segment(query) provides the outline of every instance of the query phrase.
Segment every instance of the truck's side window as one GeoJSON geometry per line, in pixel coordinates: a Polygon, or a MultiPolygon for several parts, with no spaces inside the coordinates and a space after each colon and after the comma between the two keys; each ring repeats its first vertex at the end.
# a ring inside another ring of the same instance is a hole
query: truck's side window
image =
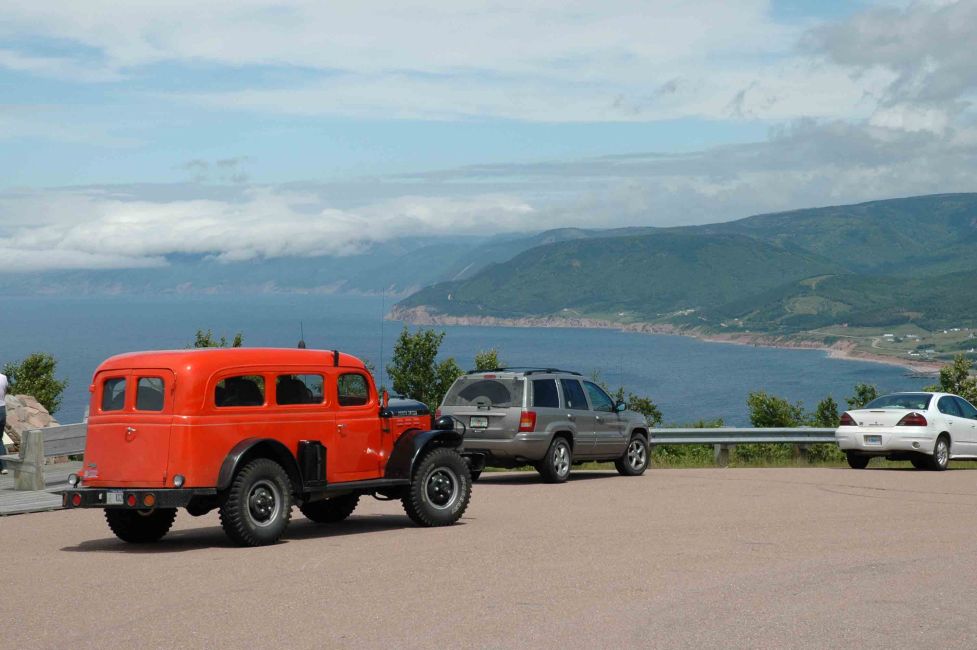
{"type": "Polygon", "coordinates": [[[276,403],[280,405],[303,404],[319,404],[323,402],[324,393],[323,388],[324,379],[322,375],[289,375],[277,375],[276,382],[276,403]]]}
{"type": "Polygon", "coordinates": [[[219,407],[246,406],[259,406],[264,404],[264,378],[256,375],[250,376],[238,376],[226,378],[218,382],[215,391],[215,404],[219,407]]]}
{"type": "Polygon", "coordinates": [[[126,381],[124,377],[108,378],[103,382],[101,406],[101,411],[110,411],[123,410],[125,401],[126,381]]]}
{"type": "Polygon", "coordinates": [[[349,373],[340,375],[337,383],[338,393],[338,402],[340,406],[359,406],[366,405],[369,401],[369,386],[365,377],[359,374],[349,373]]]}
{"type": "Polygon", "coordinates": [[[145,411],[162,411],[164,407],[164,379],[157,377],[140,377],[137,383],[136,410],[145,411]]]}

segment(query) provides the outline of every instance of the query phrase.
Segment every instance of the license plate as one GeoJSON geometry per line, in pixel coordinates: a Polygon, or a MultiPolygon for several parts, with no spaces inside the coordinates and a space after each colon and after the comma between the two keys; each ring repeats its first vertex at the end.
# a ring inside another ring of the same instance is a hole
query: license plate
{"type": "Polygon", "coordinates": [[[866,445],[882,445],[882,440],[881,436],[877,435],[868,435],[864,437],[866,445]]]}
{"type": "Polygon", "coordinates": [[[483,429],[488,427],[488,416],[472,416],[470,420],[470,424],[472,428],[481,428],[483,429]]]}
{"type": "Polygon", "coordinates": [[[123,504],[123,491],[110,491],[106,493],[106,505],[119,505],[123,504]]]}

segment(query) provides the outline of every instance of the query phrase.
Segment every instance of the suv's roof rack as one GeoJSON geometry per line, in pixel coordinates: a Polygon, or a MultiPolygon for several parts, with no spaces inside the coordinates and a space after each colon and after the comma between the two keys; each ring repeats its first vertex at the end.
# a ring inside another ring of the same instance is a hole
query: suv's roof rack
{"type": "Polygon", "coordinates": [[[539,373],[558,373],[569,374],[579,376],[583,376],[579,372],[563,370],[550,367],[500,367],[496,368],[483,370],[471,370],[465,374],[479,374],[489,372],[514,372],[523,373],[527,375],[539,373]]]}

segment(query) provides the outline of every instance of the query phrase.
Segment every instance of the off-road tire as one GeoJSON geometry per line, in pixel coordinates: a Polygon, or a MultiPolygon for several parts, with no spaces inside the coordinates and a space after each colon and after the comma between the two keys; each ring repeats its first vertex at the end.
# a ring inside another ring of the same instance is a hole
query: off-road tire
{"type": "Polygon", "coordinates": [[[461,518],[469,503],[471,495],[471,479],[470,470],[466,462],[454,449],[445,447],[435,447],[424,454],[417,463],[413,472],[410,486],[402,499],[404,509],[409,518],[417,524],[426,527],[444,526],[453,524],[461,518]]]}
{"type": "Polygon", "coordinates": [[[643,474],[650,464],[650,452],[647,440],[645,436],[639,433],[632,435],[624,454],[619,459],[615,460],[615,467],[620,474],[626,476],[639,476],[643,474]]]}
{"type": "Polygon", "coordinates": [[[927,457],[928,463],[928,468],[933,471],[943,471],[947,469],[949,461],[950,451],[950,443],[949,438],[945,435],[940,435],[937,440],[934,446],[934,451],[932,455],[927,457]]]}
{"type": "Polygon", "coordinates": [[[535,466],[545,483],[562,483],[568,479],[572,465],[572,449],[568,440],[561,436],[556,436],[552,441],[543,459],[535,466]]]}
{"type": "Polygon", "coordinates": [[[292,502],[291,484],[288,475],[278,463],[266,458],[260,458],[250,462],[236,474],[220,508],[220,521],[225,532],[234,543],[243,546],[259,546],[273,544],[282,537],[290,521],[292,502]]]}
{"type": "Polygon", "coordinates": [[[317,523],[333,523],[342,521],[349,517],[355,509],[360,498],[360,494],[351,494],[305,504],[300,506],[300,510],[305,517],[317,523]]]}
{"type": "Polygon", "coordinates": [[[129,543],[150,543],[158,541],[163,538],[170,529],[175,519],[177,512],[175,508],[158,508],[150,510],[136,510],[109,508],[105,510],[105,517],[109,527],[118,538],[129,543]]]}
{"type": "Polygon", "coordinates": [[[846,456],[849,467],[853,469],[865,469],[868,465],[871,458],[870,456],[865,456],[848,452],[846,456]]]}

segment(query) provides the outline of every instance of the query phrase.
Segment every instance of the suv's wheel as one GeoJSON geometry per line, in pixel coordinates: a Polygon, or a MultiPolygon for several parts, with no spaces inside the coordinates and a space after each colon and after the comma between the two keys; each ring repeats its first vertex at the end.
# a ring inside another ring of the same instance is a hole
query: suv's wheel
{"type": "Polygon", "coordinates": [[[164,537],[171,527],[176,517],[176,508],[159,508],[151,510],[135,510],[108,508],[104,512],[109,527],[118,538],[129,543],[148,543],[157,541],[164,537]]]}
{"type": "Polygon", "coordinates": [[[414,470],[410,486],[402,501],[405,512],[416,524],[427,527],[449,525],[458,521],[466,510],[471,494],[471,484],[470,471],[466,462],[454,449],[443,447],[436,447],[427,452],[419,461],[414,470]]]}
{"type": "Polygon", "coordinates": [[[946,435],[940,435],[936,441],[933,454],[929,458],[928,468],[935,471],[942,471],[947,469],[950,453],[950,445],[949,440],[946,435]]]}
{"type": "Polygon", "coordinates": [[[535,466],[545,483],[561,483],[566,481],[569,476],[572,463],[572,451],[569,443],[566,438],[559,436],[553,439],[545,457],[535,466]]]}
{"type": "Polygon", "coordinates": [[[284,469],[277,463],[269,459],[260,458],[249,463],[236,474],[223,504],[220,508],[220,518],[223,529],[231,540],[242,546],[260,546],[274,543],[280,539],[288,525],[291,514],[292,500],[290,480],[284,469]]]}
{"type": "Polygon", "coordinates": [[[649,452],[647,440],[642,434],[634,434],[629,441],[628,446],[623,456],[615,461],[615,467],[620,474],[627,476],[638,476],[644,473],[649,464],[649,452]]]}
{"type": "Polygon", "coordinates": [[[865,469],[868,465],[871,457],[849,452],[846,453],[847,462],[852,469],[865,469]]]}
{"type": "Polygon", "coordinates": [[[305,504],[300,506],[300,510],[305,517],[317,523],[330,523],[342,521],[351,515],[357,506],[360,494],[351,494],[305,504]]]}

